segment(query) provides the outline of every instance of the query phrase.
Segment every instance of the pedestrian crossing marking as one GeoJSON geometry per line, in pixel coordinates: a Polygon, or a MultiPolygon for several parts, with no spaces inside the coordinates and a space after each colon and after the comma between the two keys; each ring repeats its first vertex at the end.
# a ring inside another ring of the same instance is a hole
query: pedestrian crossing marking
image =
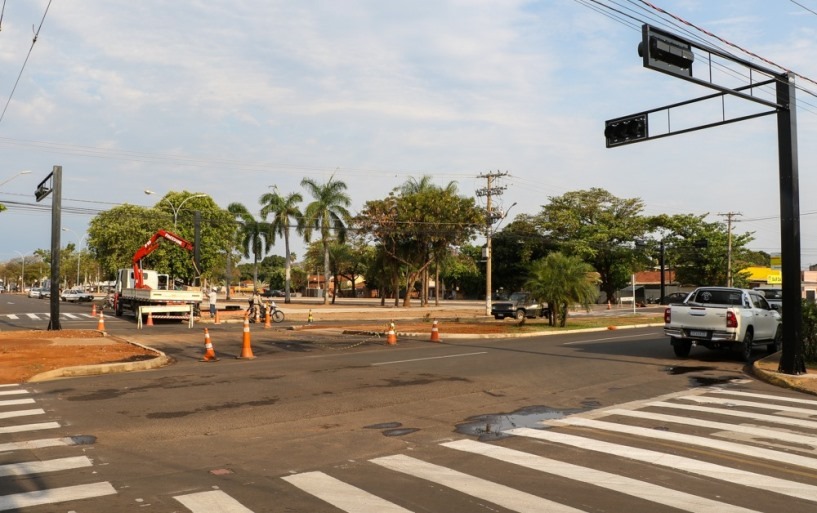
{"type": "Polygon", "coordinates": [[[350,485],[321,472],[307,472],[284,477],[282,479],[304,491],[348,513],[412,513],[412,512],[365,491],[350,485]]]}
{"type": "MultiPolygon", "coordinates": [[[[770,395],[736,390],[718,389],[713,389],[708,392],[715,394],[728,395],[765,399],[782,402],[789,402],[803,404],[809,404],[817,408],[817,401],[813,400],[796,397],[770,395]]],[[[815,410],[813,414],[817,414],[817,410],[815,410]]]]}
{"type": "Polygon", "coordinates": [[[16,418],[18,417],[43,414],[46,412],[43,409],[39,408],[37,409],[21,410],[9,412],[0,412],[0,419],[16,418]]]}
{"type": "Polygon", "coordinates": [[[803,444],[817,447],[817,438],[813,437],[776,430],[707,420],[641,411],[635,411],[619,409],[612,409],[607,411],[611,415],[616,415],[692,426],[708,428],[740,433],[759,438],[772,438],[777,440],[803,444]]]}
{"type": "Polygon", "coordinates": [[[667,441],[677,444],[683,444],[707,448],[755,458],[777,462],[786,461],[784,463],[817,470],[817,460],[795,454],[787,454],[783,455],[779,452],[773,450],[749,446],[731,442],[711,439],[699,436],[663,431],[577,417],[567,417],[562,419],[547,421],[550,425],[566,425],[584,427],[667,441]]]}
{"type": "Polygon", "coordinates": [[[12,406],[26,404],[31,404],[35,402],[35,400],[31,398],[27,398],[25,399],[1,400],[0,401],[0,407],[7,406],[12,406]]]}
{"type": "Polygon", "coordinates": [[[653,465],[660,466],[731,483],[738,483],[745,486],[811,501],[817,503],[817,486],[799,483],[694,459],[631,446],[622,445],[553,431],[528,428],[515,428],[504,432],[517,436],[566,445],[577,448],[616,456],[653,465]]]}
{"type": "Polygon", "coordinates": [[[29,424],[13,426],[0,427],[0,434],[12,433],[21,432],[59,428],[60,424],[56,422],[45,422],[43,423],[29,424]]]}
{"type": "Polygon", "coordinates": [[[459,440],[454,442],[443,443],[442,446],[491,458],[546,473],[585,483],[685,511],[696,513],[757,513],[753,510],[728,504],[631,478],[540,456],[500,446],[468,440],[459,440]]]}
{"type": "Polygon", "coordinates": [[[0,391],[0,396],[17,395],[27,394],[30,393],[26,390],[23,389],[19,390],[10,390],[0,391]]]}
{"type": "Polygon", "coordinates": [[[178,496],[174,496],[174,499],[178,501],[193,513],[254,513],[247,508],[225,493],[219,490],[215,490],[178,496]]]}
{"type": "Polygon", "coordinates": [[[13,314],[7,314],[6,317],[11,320],[19,320],[19,318],[17,315],[13,314]]]}
{"type": "Polygon", "coordinates": [[[715,404],[729,406],[742,406],[795,414],[800,414],[809,416],[813,416],[817,415],[817,410],[790,406],[750,401],[714,397],[698,396],[685,396],[678,399],[705,404],[715,404]]]}
{"type": "Polygon", "coordinates": [[[12,464],[0,465],[0,477],[9,476],[17,476],[59,471],[92,466],[92,461],[85,456],[69,457],[51,460],[23,462],[12,464]]]}
{"type": "Polygon", "coordinates": [[[493,503],[519,513],[579,513],[581,510],[496,483],[437,465],[429,463],[404,455],[394,455],[370,460],[371,462],[386,468],[426,480],[493,503]]]}
{"type": "Polygon", "coordinates": [[[652,406],[664,408],[675,409],[720,415],[731,417],[743,418],[752,421],[761,421],[783,425],[798,427],[817,430],[817,421],[812,421],[794,418],[743,411],[731,409],[714,408],[675,403],[664,402],[660,402],[648,403],[647,406],[652,406]]]}
{"type": "Polygon", "coordinates": [[[69,441],[69,439],[61,438],[53,438],[49,439],[42,439],[26,441],[4,443],[0,445],[0,452],[37,449],[51,447],[72,445],[69,441]]]}
{"type": "Polygon", "coordinates": [[[19,510],[20,508],[92,498],[115,494],[117,493],[113,486],[108,482],[97,483],[41,490],[0,496],[0,511],[19,510]]]}

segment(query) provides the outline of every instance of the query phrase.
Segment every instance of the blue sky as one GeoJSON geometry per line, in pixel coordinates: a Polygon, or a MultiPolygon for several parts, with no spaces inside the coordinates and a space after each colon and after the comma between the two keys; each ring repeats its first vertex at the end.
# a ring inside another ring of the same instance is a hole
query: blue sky
{"type": "MultiPolygon", "coordinates": [[[[604,148],[604,120],[708,94],[710,90],[643,68],[636,52],[643,20],[677,33],[680,29],[643,2],[626,0],[420,0],[387,2],[366,0],[280,2],[273,0],[189,1],[53,0],[13,96],[9,98],[48,0],[7,1],[0,31],[0,101],[8,107],[0,123],[0,182],[31,169],[0,187],[0,198],[10,209],[0,215],[0,261],[50,246],[50,199],[35,204],[32,191],[56,163],[63,166],[63,228],[63,245],[83,236],[92,212],[124,203],[152,205],[167,191],[186,190],[210,195],[222,207],[238,200],[257,212],[259,196],[275,184],[282,193],[300,191],[303,176],[323,182],[333,175],[349,185],[353,212],[411,178],[430,174],[439,185],[456,180],[461,193],[470,195],[487,183],[478,175],[499,170],[510,173],[496,184],[508,187],[497,203],[511,214],[538,213],[549,197],[598,186],[622,198],[641,197],[649,214],[710,213],[713,221],[726,211],[741,212],[734,230],[755,232],[754,249],[777,253],[780,244],[776,126],[774,116],[614,149],[604,148]]],[[[655,0],[651,3],[803,76],[817,81],[817,0],[655,0]]],[[[817,164],[817,96],[798,90],[799,159],[803,266],[817,263],[817,174],[812,171],[817,164]]],[[[720,105],[677,117],[693,123],[720,115],[720,105]]],[[[722,48],[726,45],[686,26],[690,33],[722,48]]],[[[748,107],[729,99],[726,110],[739,113],[748,107]]],[[[817,94],[817,84],[798,78],[799,86],[817,94]]],[[[281,240],[272,253],[284,254],[281,240]]],[[[740,58],[755,60],[731,48],[740,58]]]]}

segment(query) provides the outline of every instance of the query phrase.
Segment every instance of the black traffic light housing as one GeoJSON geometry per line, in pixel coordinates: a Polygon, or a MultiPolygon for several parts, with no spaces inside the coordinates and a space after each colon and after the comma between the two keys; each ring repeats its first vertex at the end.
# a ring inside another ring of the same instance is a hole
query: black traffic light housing
{"type": "Polygon", "coordinates": [[[642,41],[638,46],[638,53],[643,59],[643,66],[652,69],[683,78],[692,78],[692,65],[694,58],[691,45],[687,42],[660,30],[645,24],[642,29],[642,41]]]}
{"type": "Polygon", "coordinates": [[[640,141],[647,138],[648,134],[648,115],[643,113],[605,121],[605,128],[606,148],[640,141]]]}

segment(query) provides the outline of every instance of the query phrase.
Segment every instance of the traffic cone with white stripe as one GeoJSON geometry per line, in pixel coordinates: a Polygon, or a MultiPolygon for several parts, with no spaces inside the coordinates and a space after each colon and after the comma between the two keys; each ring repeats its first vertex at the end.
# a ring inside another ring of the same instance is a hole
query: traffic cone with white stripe
{"type": "Polygon", "coordinates": [[[100,310],[97,328],[98,331],[103,331],[105,330],[104,319],[104,313],[100,310]]]}
{"type": "Polygon", "coordinates": [[[94,317],[98,316],[97,315],[96,306],[96,304],[93,304],[92,307],[92,311],[91,315],[94,317]]]}
{"type": "Polygon", "coordinates": [[[148,312],[147,320],[146,322],[146,326],[154,326],[152,314],[152,312],[148,312]]]}
{"type": "Polygon", "coordinates": [[[209,332],[207,328],[204,329],[205,339],[205,353],[200,361],[202,362],[215,361],[219,361],[215,354],[214,349],[210,337],[209,332]]]}
{"type": "Polygon", "coordinates": [[[390,345],[396,345],[397,341],[394,322],[392,321],[389,326],[389,329],[387,333],[387,344],[390,345]]]}
{"type": "Polygon", "coordinates": [[[251,345],[251,338],[249,322],[249,317],[245,314],[244,320],[243,335],[242,350],[241,354],[237,359],[253,359],[255,358],[252,352],[251,345]]]}
{"type": "Polygon", "coordinates": [[[438,321],[435,319],[433,322],[432,327],[430,341],[435,342],[440,342],[438,326],[438,321]]]}

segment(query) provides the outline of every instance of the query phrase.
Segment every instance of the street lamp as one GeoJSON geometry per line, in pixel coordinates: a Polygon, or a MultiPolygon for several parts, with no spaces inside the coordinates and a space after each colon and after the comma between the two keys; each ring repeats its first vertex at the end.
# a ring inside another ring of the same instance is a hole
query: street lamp
{"type": "MultiPolygon", "coordinates": [[[[84,240],[86,236],[84,234],[79,240],[77,255],[77,278],[75,284],[76,287],[78,287],[80,282],[80,267],[81,251],[84,240]]],[[[78,235],[75,231],[69,228],[65,227],[61,231],[71,232],[78,235]]]]}
{"type": "Polygon", "coordinates": [[[19,254],[21,256],[22,262],[22,269],[21,273],[22,285],[22,292],[25,292],[25,255],[24,255],[18,251],[15,250],[15,253],[19,254]]]}
{"type": "MultiPolygon", "coordinates": [[[[166,198],[163,198],[162,201],[166,201],[170,205],[173,212],[174,222],[174,232],[177,228],[177,222],[178,214],[183,204],[191,199],[196,198],[208,197],[206,194],[197,194],[188,197],[181,201],[178,206],[174,206],[172,202],[166,198]]],[[[143,192],[147,195],[151,195],[156,193],[155,192],[146,188],[143,192]]]]}
{"type": "Polygon", "coordinates": [[[1,182],[0,181],[0,186],[1,186],[22,175],[26,174],[30,174],[32,172],[29,170],[24,170],[22,171],[21,171],[1,182]]]}

